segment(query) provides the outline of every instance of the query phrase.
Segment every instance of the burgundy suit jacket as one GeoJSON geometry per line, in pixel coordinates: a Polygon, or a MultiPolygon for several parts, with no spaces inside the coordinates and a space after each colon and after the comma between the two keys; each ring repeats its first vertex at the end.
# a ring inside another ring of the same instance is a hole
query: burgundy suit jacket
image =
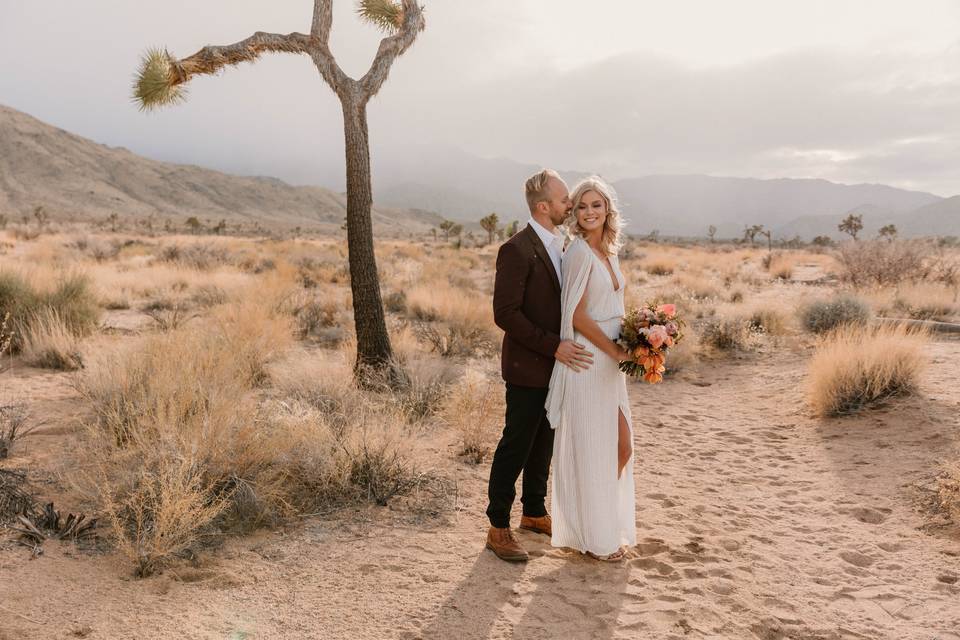
{"type": "Polygon", "coordinates": [[[555,361],[554,355],[560,342],[561,302],[559,277],[541,240],[530,224],[513,236],[500,247],[497,257],[493,301],[494,321],[505,333],[502,345],[501,363],[502,375],[506,382],[527,387],[548,387],[555,361]]]}

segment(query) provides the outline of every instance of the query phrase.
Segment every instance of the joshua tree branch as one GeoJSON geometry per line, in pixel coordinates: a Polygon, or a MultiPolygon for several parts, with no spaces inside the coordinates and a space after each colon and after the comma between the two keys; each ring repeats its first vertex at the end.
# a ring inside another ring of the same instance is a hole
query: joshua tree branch
{"type": "Polygon", "coordinates": [[[378,92],[386,80],[391,66],[396,58],[407,50],[414,42],[418,34],[424,27],[424,20],[422,10],[417,0],[402,0],[403,12],[403,24],[396,34],[383,38],[369,70],[359,81],[359,85],[364,101],[369,100],[378,92]]]}
{"type": "Polygon", "coordinates": [[[250,37],[234,44],[221,46],[206,46],[189,57],[174,63],[173,68],[179,84],[187,81],[194,75],[215,73],[226,66],[255,61],[263,52],[309,53],[311,41],[307,35],[295,32],[285,35],[262,32],[257,32],[250,37]]]}
{"type": "Polygon", "coordinates": [[[332,0],[315,0],[311,32],[311,36],[317,39],[324,45],[328,45],[332,22],[332,0]]]}

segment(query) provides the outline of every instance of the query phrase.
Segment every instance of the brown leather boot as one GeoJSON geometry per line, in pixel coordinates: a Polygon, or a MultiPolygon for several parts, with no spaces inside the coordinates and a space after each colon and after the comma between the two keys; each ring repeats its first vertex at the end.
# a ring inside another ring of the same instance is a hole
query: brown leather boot
{"type": "Polygon", "coordinates": [[[524,562],[529,559],[529,555],[520,544],[509,527],[503,528],[491,527],[489,529],[486,544],[486,548],[490,549],[500,558],[507,561],[516,562],[524,562]]]}
{"type": "Polygon", "coordinates": [[[552,521],[551,516],[548,514],[544,516],[538,517],[522,516],[520,523],[520,528],[538,533],[544,534],[548,536],[552,536],[552,521]]]}

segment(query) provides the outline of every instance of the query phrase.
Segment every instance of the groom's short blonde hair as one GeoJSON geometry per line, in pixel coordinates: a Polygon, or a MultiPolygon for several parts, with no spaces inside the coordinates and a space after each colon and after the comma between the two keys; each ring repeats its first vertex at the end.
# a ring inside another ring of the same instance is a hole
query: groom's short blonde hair
{"type": "Polygon", "coordinates": [[[528,207],[532,213],[537,203],[548,199],[547,186],[550,178],[562,179],[556,171],[549,169],[545,169],[527,179],[525,186],[525,195],[528,207]]]}

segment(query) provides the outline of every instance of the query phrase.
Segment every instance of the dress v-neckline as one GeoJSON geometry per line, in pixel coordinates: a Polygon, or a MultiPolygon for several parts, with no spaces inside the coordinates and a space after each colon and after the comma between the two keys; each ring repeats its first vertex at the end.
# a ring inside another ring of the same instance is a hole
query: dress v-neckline
{"type": "Polygon", "coordinates": [[[610,278],[611,284],[615,293],[620,291],[621,285],[617,271],[608,255],[607,260],[609,264],[609,270],[607,267],[588,243],[588,248],[596,260],[603,266],[605,271],[607,271],[610,278]]]}

